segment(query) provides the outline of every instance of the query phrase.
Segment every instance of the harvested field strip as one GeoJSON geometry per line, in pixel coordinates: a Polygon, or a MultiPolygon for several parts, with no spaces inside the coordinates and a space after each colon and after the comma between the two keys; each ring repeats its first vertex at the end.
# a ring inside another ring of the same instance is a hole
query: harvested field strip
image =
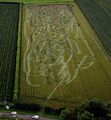
{"type": "Polygon", "coordinates": [[[14,84],[15,72],[16,56],[17,41],[18,33],[18,22],[19,8],[19,4],[13,3],[15,4],[10,3],[8,4],[4,3],[0,3],[0,35],[0,100],[6,100],[11,101],[13,97],[14,84]]]}
{"type": "Polygon", "coordinates": [[[110,57],[111,55],[111,21],[110,23],[111,19],[111,14],[105,10],[104,11],[103,7],[94,0],[76,0],[76,2],[79,6],[90,23],[93,28],[94,28],[95,32],[99,37],[102,44],[104,48],[110,57]]]}

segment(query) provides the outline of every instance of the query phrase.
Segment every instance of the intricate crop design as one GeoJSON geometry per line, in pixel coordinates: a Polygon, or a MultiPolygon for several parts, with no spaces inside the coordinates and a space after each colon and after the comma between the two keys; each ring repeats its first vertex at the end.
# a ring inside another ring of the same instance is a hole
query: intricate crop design
{"type": "Polygon", "coordinates": [[[26,74],[26,79],[27,83],[33,86],[40,86],[44,84],[56,84],[56,86],[48,97],[49,100],[50,98],[57,88],[61,85],[68,84],[72,82],[77,76],[80,70],[86,69],[91,66],[92,66],[95,61],[94,56],[94,55],[88,44],[84,38],[81,32],[80,27],[76,21],[75,17],[71,11],[71,6],[61,5],[58,6],[54,5],[53,7],[43,6],[34,7],[28,6],[26,8],[26,12],[29,12],[28,16],[25,17],[24,24],[24,31],[25,31],[24,35],[27,42],[27,46],[24,58],[24,70],[26,74]],[[89,52],[86,55],[83,50],[82,52],[80,45],[79,47],[79,42],[81,38],[84,45],[89,52]],[[40,81],[39,84],[33,84],[30,78],[30,76],[32,77],[36,77],[37,80],[40,81]],[[76,61],[78,55],[80,59],[76,61]]]}

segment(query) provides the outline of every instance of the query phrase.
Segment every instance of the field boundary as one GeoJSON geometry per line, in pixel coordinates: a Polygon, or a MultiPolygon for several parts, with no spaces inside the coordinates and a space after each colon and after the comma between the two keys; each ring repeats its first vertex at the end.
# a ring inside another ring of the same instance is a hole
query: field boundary
{"type": "Polygon", "coordinates": [[[1,35],[0,43],[2,48],[0,52],[1,52],[1,56],[2,58],[0,62],[2,64],[0,65],[1,69],[0,73],[1,75],[1,80],[0,84],[1,88],[0,99],[2,101],[13,101],[14,95],[15,76],[16,64],[17,48],[18,32],[18,27],[19,16],[20,4],[18,3],[12,3],[8,4],[4,2],[0,2],[1,18],[0,24],[1,32],[0,37],[1,35]]]}
{"type": "Polygon", "coordinates": [[[68,4],[73,4],[74,1],[70,0],[72,1],[66,1],[56,2],[58,1],[52,2],[44,2],[32,3],[24,3],[24,5],[45,5],[43,6],[50,5],[54,5],[55,4],[60,5],[58,4],[62,5],[66,4],[70,5],[68,4]]]}
{"type": "MultiPolygon", "coordinates": [[[[85,13],[83,9],[81,7],[77,1],[77,0],[75,2],[78,7],[82,13],[88,23],[91,27],[98,39],[96,41],[97,43],[100,47],[102,51],[103,51],[109,62],[111,62],[111,56],[110,56],[108,51],[106,49],[101,40],[100,36],[95,29],[94,25],[91,23],[88,17],[85,13]]],[[[97,4],[98,4],[98,3],[97,2],[97,4]]]]}
{"type": "Polygon", "coordinates": [[[22,20],[22,3],[20,3],[20,7],[19,16],[19,20],[18,27],[19,25],[18,30],[18,34],[17,47],[16,60],[16,66],[15,70],[16,68],[15,75],[15,79],[14,92],[14,100],[18,100],[19,96],[19,90],[20,84],[19,86],[20,76],[20,63],[21,51],[20,53],[21,49],[21,40],[22,40],[21,38],[22,34],[21,36],[22,32],[22,24],[21,26],[22,20]]]}
{"type": "Polygon", "coordinates": [[[49,0],[41,1],[37,0],[35,1],[31,0],[33,1],[21,0],[16,0],[18,1],[12,0],[3,0],[5,1],[1,0],[0,1],[0,2],[11,3],[17,3],[30,4],[42,4],[55,3],[64,3],[75,2],[72,0],[57,0],[59,1],[53,0],[51,0],[47,1],[49,0]]]}

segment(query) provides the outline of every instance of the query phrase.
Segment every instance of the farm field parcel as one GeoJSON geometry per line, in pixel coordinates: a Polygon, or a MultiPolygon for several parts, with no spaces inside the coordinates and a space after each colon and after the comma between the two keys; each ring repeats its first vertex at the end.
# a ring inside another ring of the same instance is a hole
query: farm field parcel
{"type": "Polygon", "coordinates": [[[106,7],[110,1],[108,0],[103,8],[102,2],[93,0],[76,0],[76,2],[71,0],[4,0],[0,0],[0,20],[0,101],[12,101],[14,100],[21,103],[29,104],[34,105],[30,103],[39,104],[44,107],[46,106],[51,107],[55,109],[69,107],[76,103],[80,102],[84,100],[93,98],[97,97],[109,101],[111,100],[111,96],[110,92],[111,88],[111,63],[110,59],[111,51],[111,17],[109,7],[110,6],[106,7]]]}
{"type": "Polygon", "coordinates": [[[104,7],[99,3],[95,0],[76,0],[76,1],[78,5],[81,9],[84,14],[89,22],[90,22],[91,25],[94,29],[95,33],[99,36],[100,40],[100,41],[102,44],[104,48],[110,57],[111,55],[111,13],[109,8],[111,8],[111,1],[107,0],[102,3],[104,3],[104,7]]]}
{"type": "MultiPolygon", "coordinates": [[[[111,12],[111,1],[109,0],[101,0],[97,1],[100,5],[104,7],[107,11],[108,13],[108,11],[111,12]]],[[[111,14],[110,12],[109,14],[111,14]]]]}
{"type": "Polygon", "coordinates": [[[0,3],[0,100],[7,101],[5,100],[11,101],[13,97],[15,76],[15,72],[16,58],[17,40],[18,34],[18,24],[19,8],[19,4],[12,3],[8,4],[4,3],[0,3]]]}
{"type": "Polygon", "coordinates": [[[72,3],[73,4],[59,4],[39,5],[35,4],[31,5],[24,5],[23,8],[22,31],[21,55],[20,74],[20,86],[19,101],[26,103],[38,103],[44,106],[48,106],[52,107],[57,108],[68,106],[80,101],[91,98],[98,97],[102,98],[106,100],[110,100],[111,98],[110,89],[111,91],[111,64],[108,60],[104,52],[101,48],[98,43],[98,38],[84,17],[82,13],[76,4],[72,3]]]}

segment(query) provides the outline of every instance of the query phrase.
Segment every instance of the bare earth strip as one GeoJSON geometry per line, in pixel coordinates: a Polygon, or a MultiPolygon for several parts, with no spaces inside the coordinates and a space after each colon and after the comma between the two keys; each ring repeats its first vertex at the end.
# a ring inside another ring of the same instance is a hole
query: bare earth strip
{"type": "Polygon", "coordinates": [[[63,5],[59,5],[25,5],[23,9],[23,30],[24,32],[22,36],[21,68],[20,79],[20,101],[30,103],[38,103],[44,106],[50,106],[56,108],[68,106],[73,104],[84,100],[89,98],[98,97],[102,98],[106,100],[110,100],[111,98],[110,92],[111,86],[111,64],[108,60],[103,50],[98,43],[98,37],[94,33],[90,26],[85,19],[83,15],[79,9],[75,4],[63,5]]]}

